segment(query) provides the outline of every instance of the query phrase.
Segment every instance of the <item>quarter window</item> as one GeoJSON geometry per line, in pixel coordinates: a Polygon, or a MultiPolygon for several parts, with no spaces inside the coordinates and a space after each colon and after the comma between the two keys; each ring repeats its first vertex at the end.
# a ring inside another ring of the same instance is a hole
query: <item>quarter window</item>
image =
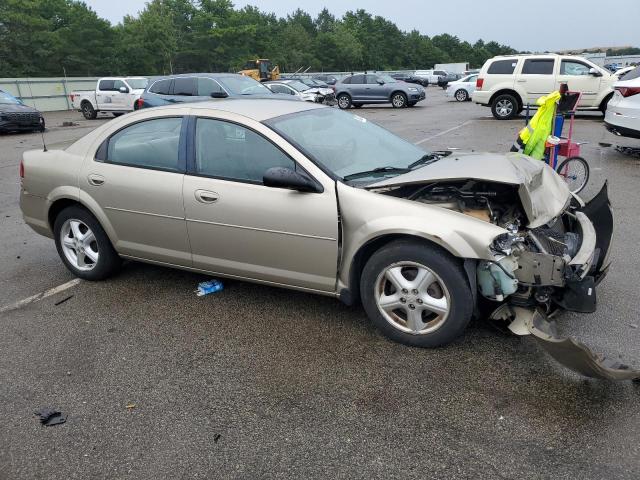
{"type": "Polygon", "coordinates": [[[179,146],[182,118],[173,117],[149,120],[134,124],[117,132],[109,139],[106,154],[106,161],[110,163],[172,171],[180,171],[179,162],[179,146]]]}
{"type": "Polygon", "coordinates": [[[527,75],[527,74],[546,75],[552,75],[554,66],[554,59],[526,59],[523,66],[522,74],[527,75]]]}
{"type": "Polygon", "coordinates": [[[270,167],[287,167],[295,170],[295,163],[279,149],[263,137],[255,132],[239,125],[219,120],[199,118],[196,124],[196,158],[195,173],[208,176],[258,183],[262,183],[264,174],[270,167]]]}
{"type": "Polygon", "coordinates": [[[581,62],[566,60],[562,60],[560,73],[561,75],[584,76],[589,75],[590,67],[581,62]]]}
{"type": "Polygon", "coordinates": [[[160,80],[154,83],[150,89],[148,90],[152,93],[163,95],[168,95],[169,93],[171,81],[170,79],[163,79],[165,80],[160,80]]]}
{"type": "Polygon", "coordinates": [[[488,74],[513,74],[514,71],[517,64],[517,59],[511,59],[509,60],[500,60],[492,62],[487,71],[488,74]]]}
{"type": "Polygon", "coordinates": [[[351,84],[364,84],[366,83],[364,75],[355,75],[351,77],[351,84]]]}

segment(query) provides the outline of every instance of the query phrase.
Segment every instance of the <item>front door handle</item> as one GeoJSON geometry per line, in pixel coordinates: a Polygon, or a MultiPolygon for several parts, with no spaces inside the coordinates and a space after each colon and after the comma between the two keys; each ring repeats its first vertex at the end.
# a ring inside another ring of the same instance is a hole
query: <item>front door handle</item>
{"type": "Polygon", "coordinates": [[[102,175],[94,174],[89,174],[87,178],[88,178],[88,183],[91,185],[96,186],[100,186],[104,184],[105,183],[105,179],[102,175]]]}
{"type": "Polygon", "coordinates": [[[219,199],[219,195],[216,193],[211,191],[201,190],[199,189],[194,192],[195,197],[198,202],[208,204],[215,203],[219,199]]]}
{"type": "Polygon", "coordinates": [[[519,83],[525,83],[528,81],[525,79],[520,79],[516,81],[519,83]]]}

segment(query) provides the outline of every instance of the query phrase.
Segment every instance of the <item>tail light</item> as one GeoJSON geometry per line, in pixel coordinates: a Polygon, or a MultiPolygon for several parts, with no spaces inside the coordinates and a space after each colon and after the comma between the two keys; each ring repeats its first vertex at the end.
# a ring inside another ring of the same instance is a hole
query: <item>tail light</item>
{"type": "Polygon", "coordinates": [[[136,101],[136,109],[138,109],[142,108],[143,104],[144,104],[144,100],[142,98],[138,98],[136,101]]]}
{"type": "Polygon", "coordinates": [[[69,96],[71,103],[73,103],[75,96],[76,95],[70,94],[69,96]]]}
{"type": "Polygon", "coordinates": [[[484,80],[483,78],[478,77],[476,81],[476,88],[477,90],[481,90],[483,86],[484,80]]]}
{"type": "Polygon", "coordinates": [[[629,97],[640,93],[640,87],[616,87],[616,91],[617,89],[624,98],[629,97]]]}
{"type": "Polygon", "coordinates": [[[19,165],[19,175],[21,179],[23,179],[25,175],[24,165],[22,159],[19,165]]]}

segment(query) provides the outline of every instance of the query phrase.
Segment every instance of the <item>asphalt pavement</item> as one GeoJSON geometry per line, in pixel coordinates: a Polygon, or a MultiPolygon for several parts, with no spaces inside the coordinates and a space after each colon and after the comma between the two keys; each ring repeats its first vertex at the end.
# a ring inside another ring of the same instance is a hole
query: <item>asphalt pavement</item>
{"type": "MultiPolygon", "coordinates": [[[[462,338],[445,348],[424,351],[388,342],[373,329],[362,310],[325,297],[228,280],[222,292],[198,298],[193,291],[206,276],[129,262],[118,277],[99,283],[83,282],[0,315],[0,479],[324,478],[569,479],[637,479],[640,475],[640,384],[585,379],[557,365],[529,339],[505,335],[480,322],[473,323],[462,338]],[[67,414],[66,424],[42,427],[32,412],[48,405],[67,414]]],[[[592,170],[587,199],[608,179],[617,227],[610,274],[598,290],[598,312],[590,315],[563,314],[559,319],[561,331],[633,365],[640,367],[638,297],[640,278],[640,158],[628,157],[599,142],[640,147],[640,141],[618,139],[605,131],[600,114],[580,114],[573,135],[589,143],[582,148],[592,170]]],[[[41,147],[40,134],[0,134],[0,309],[73,280],[58,258],[54,243],[25,227],[18,206],[18,163],[23,150],[41,147]]],[[[495,121],[487,108],[448,100],[440,88],[427,90],[427,100],[407,110],[367,106],[355,112],[428,149],[458,148],[500,152],[508,150],[524,120],[495,121]]],[[[48,129],[44,137],[49,147],[78,139],[110,117],[87,122],[76,111],[46,114],[48,129]],[[78,125],[62,127],[70,119],[78,125]]]]}

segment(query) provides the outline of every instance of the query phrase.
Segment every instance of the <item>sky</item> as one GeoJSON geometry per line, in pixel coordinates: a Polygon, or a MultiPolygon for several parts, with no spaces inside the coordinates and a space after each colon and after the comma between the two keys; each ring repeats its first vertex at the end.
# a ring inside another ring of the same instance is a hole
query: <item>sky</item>
{"type": "MultiPolygon", "coordinates": [[[[393,1],[299,0],[295,2],[283,0],[259,0],[245,1],[235,0],[236,7],[242,7],[248,4],[256,6],[262,10],[284,16],[299,7],[314,17],[325,7],[335,16],[340,17],[348,10],[364,9],[374,15],[379,15],[395,23],[402,31],[416,29],[422,33],[431,36],[443,33],[448,33],[473,43],[480,38],[486,41],[493,40],[522,51],[553,51],[597,47],[630,46],[640,47],[640,0],[616,0],[610,3],[599,0],[537,0],[533,1],[513,0],[411,0],[393,1]]],[[[145,7],[146,0],[85,0],[99,15],[115,24],[120,22],[125,14],[134,15],[145,7]]]]}

